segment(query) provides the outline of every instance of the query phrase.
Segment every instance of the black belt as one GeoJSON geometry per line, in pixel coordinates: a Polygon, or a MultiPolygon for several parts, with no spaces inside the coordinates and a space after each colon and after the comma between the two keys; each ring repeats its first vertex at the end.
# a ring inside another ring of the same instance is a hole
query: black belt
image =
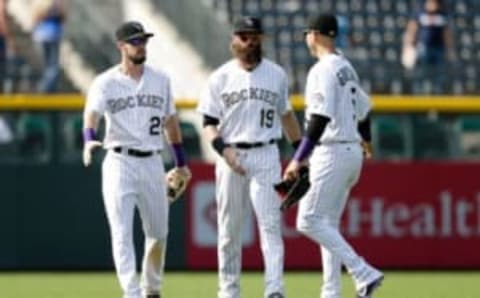
{"type": "Polygon", "coordinates": [[[271,139],[271,140],[264,142],[260,142],[248,143],[244,142],[232,143],[226,145],[233,148],[244,149],[248,149],[257,148],[268,145],[276,143],[278,141],[275,139],[271,139]]]}
{"type": "Polygon", "coordinates": [[[134,149],[125,148],[119,147],[114,147],[113,150],[114,152],[119,153],[125,153],[130,156],[138,157],[140,158],[149,157],[155,154],[160,154],[161,152],[161,150],[148,151],[142,151],[134,149]]]}

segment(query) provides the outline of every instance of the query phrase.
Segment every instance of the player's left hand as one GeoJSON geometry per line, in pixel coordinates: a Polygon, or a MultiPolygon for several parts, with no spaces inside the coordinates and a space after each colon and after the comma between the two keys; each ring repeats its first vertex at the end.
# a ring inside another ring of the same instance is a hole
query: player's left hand
{"type": "Polygon", "coordinates": [[[192,176],[191,172],[188,167],[184,166],[185,167],[177,167],[169,171],[166,176],[167,188],[167,194],[169,202],[172,203],[178,199],[185,191],[192,176]]]}
{"type": "Polygon", "coordinates": [[[370,142],[362,141],[361,144],[363,150],[363,154],[365,159],[371,159],[373,156],[373,148],[370,142]]]}
{"type": "Polygon", "coordinates": [[[83,159],[83,163],[85,167],[87,167],[91,164],[93,152],[95,149],[102,146],[102,142],[96,140],[93,140],[85,142],[83,149],[83,153],[82,155],[83,159]]]}

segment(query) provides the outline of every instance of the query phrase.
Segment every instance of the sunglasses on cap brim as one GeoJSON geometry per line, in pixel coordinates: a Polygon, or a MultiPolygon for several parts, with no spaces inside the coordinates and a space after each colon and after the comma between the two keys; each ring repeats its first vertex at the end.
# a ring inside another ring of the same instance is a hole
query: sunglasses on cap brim
{"type": "Polygon", "coordinates": [[[148,37],[134,37],[136,38],[132,38],[125,41],[127,43],[134,46],[137,46],[146,44],[148,40],[148,37]]]}
{"type": "Polygon", "coordinates": [[[255,40],[260,40],[262,36],[262,34],[257,32],[251,32],[245,31],[247,32],[239,32],[234,34],[239,37],[244,42],[250,39],[255,40]]]}

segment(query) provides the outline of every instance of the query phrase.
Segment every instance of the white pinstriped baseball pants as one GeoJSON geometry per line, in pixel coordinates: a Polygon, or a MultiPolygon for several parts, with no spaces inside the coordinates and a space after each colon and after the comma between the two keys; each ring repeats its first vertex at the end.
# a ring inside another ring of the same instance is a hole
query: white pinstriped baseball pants
{"type": "Polygon", "coordinates": [[[284,293],[283,272],[284,250],[281,232],[281,224],[280,201],[272,186],[279,182],[281,170],[277,144],[262,147],[244,150],[239,149],[241,164],[248,173],[244,176],[239,175],[232,171],[223,159],[217,161],[216,168],[216,192],[218,235],[219,290],[218,298],[240,298],[240,282],[242,249],[242,223],[247,210],[252,205],[259,227],[261,247],[265,269],[265,297],[274,292],[284,293]]]}
{"type": "Polygon", "coordinates": [[[363,155],[361,146],[357,143],[337,143],[316,147],[310,159],[310,172],[311,188],[300,202],[297,218],[297,229],[321,246],[323,270],[323,282],[321,298],[340,298],[341,278],[341,264],[344,264],[354,279],[357,290],[379,277],[381,273],[365,262],[345,240],[339,231],[340,219],[346,204],[351,188],[355,185],[359,178],[362,165],[363,155]]]}
{"type": "Polygon", "coordinates": [[[141,298],[142,293],[157,293],[160,289],[162,280],[168,228],[168,202],[166,197],[164,164],[160,155],[143,158],[124,155],[109,151],[106,156],[102,166],[102,190],[106,212],[110,228],[113,254],[117,275],[125,298],[141,298]],[[133,240],[133,223],[135,206],[137,207],[142,221],[143,230],[145,234],[145,249],[143,259],[141,278],[142,285],[137,278],[135,254],[133,240]]]}

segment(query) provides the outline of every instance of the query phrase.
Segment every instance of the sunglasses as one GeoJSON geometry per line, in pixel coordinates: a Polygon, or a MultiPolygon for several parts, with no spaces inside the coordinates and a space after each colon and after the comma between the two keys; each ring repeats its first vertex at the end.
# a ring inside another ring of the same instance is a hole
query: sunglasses
{"type": "Polygon", "coordinates": [[[250,40],[251,41],[255,42],[259,42],[260,40],[260,36],[257,34],[244,34],[240,33],[235,35],[239,36],[238,37],[242,42],[246,42],[250,40]]]}
{"type": "Polygon", "coordinates": [[[146,44],[148,39],[143,37],[139,37],[137,38],[133,38],[126,41],[129,44],[134,46],[138,46],[146,44]]]}

